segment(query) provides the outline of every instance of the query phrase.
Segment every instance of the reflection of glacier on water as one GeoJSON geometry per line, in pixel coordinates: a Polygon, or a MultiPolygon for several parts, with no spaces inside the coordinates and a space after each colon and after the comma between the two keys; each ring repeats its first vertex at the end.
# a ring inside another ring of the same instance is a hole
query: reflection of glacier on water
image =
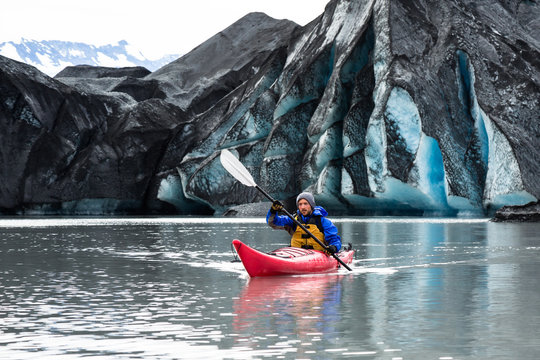
{"type": "Polygon", "coordinates": [[[345,242],[351,242],[357,253],[350,272],[343,269],[331,274],[249,279],[241,264],[232,262],[231,241],[239,237],[258,249],[269,251],[285,245],[289,240],[286,233],[272,230],[260,219],[197,219],[191,218],[93,219],[0,219],[0,302],[2,357],[8,359],[47,357],[157,358],[246,359],[266,357],[305,358],[360,357],[370,359],[412,358],[534,358],[540,350],[535,331],[540,325],[540,298],[538,224],[499,224],[483,220],[373,218],[333,219],[345,242]]]}

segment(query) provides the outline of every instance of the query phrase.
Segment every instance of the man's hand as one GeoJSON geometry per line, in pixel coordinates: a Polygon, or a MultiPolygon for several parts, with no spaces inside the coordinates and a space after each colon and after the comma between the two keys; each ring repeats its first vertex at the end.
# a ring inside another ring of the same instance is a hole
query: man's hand
{"type": "Polygon", "coordinates": [[[327,251],[331,254],[333,254],[337,252],[337,247],[333,245],[330,245],[327,247],[327,251]]]}
{"type": "Polygon", "coordinates": [[[271,210],[273,213],[277,213],[277,212],[282,210],[283,208],[283,204],[278,200],[276,200],[272,203],[271,210]]]}

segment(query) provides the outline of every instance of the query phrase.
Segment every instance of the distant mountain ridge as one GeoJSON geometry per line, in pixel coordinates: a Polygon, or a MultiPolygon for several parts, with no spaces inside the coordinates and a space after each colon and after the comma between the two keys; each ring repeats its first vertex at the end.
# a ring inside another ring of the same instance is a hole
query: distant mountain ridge
{"type": "Polygon", "coordinates": [[[96,46],[80,42],[58,41],[60,40],[38,41],[24,38],[18,43],[13,41],[0,43],[0,55],[34,66],[49,76],[53,76],[68,66],[81,65],[86,65],[112,67],[123,67],[142,66],[152,71],[156,70],[181,56],[177,54],[168,54],[159,59],[151,60],[147,58],[137,49],[124,40],[120,41],[116,44],[96,46]]]}

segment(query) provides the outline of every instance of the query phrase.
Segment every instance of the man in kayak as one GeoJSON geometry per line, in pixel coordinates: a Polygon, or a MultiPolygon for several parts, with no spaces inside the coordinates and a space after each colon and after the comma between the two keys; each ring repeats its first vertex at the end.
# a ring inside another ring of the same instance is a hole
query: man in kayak
{"type": "MultiPolygon", "coordinates": [[[[328,246],[328,252],[334,253],[340,250],[341,246],[341,240],[336,227],[330,220],[326,218],[328,214],[326,210],[320,206],[316,206],[314,196],[308,192],[303,192],[297,196],[296,202],[297,208],[295,218],[324,244],[328,246]]],[[[266,221],[273,229],[282,229],[288,231],[291,236],[291,246],[325,251],[325,249],[306,233],[288,216],[278,215],[278,212],[283,209],[283,205],[280,201],[276,200],[273,204],[267,215],[266,221]]]]}

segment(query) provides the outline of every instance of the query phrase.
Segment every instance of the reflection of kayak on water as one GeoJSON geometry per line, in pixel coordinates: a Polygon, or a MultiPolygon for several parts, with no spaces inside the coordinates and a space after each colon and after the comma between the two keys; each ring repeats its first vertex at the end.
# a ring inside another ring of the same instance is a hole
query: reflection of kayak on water
{"type": "Polygon", "coordinates": [[[340,283],[341,276],[337,274],[326,274],[324,275],[280,277],[265,277],[251,278],[241,293],[240,300],[245,308],[242,310],[254,311],[256,306],[260,308],[257,310],[263,310],[264,306],[260,307],[262,304],[267,305],[273,302],[287,300],[305,302],[311,299],[318,301],[322,300],[329,294],[328,290],[336,286],[340,283]]]}
{"type": "MultiPolygon", "coordinates": [[[[243,243],[239,240],[233,240],[233,245],[246,270],[251,277],[300,274],[321,273],[336,271],[340,266],[337,260],[323,252],[315,250],[291,247],[286,247],[278,249],[268,253],[264,253],[254,249],[243,243]]],[[[354,250],[348,249],[335,254],[346,264],[350,264],[353,260],[354,250]]]]}
{"type": "Polygon", "coordinates": [[[319,327],[327,327],[335,321],[338,314],[336,309],[341,300],[341,281],[345,278],[337,273],[308,276],[271,277],[260,277],[250,278],[240,295],[234,302],[234,310],[235,316],[233,324],[235,331],[248,333],[253,332],[271,322],[278,328],[282,334],[296,333],[301,329],[301,336],[308,336],[305,334],[322,331],[319,327]]]}

